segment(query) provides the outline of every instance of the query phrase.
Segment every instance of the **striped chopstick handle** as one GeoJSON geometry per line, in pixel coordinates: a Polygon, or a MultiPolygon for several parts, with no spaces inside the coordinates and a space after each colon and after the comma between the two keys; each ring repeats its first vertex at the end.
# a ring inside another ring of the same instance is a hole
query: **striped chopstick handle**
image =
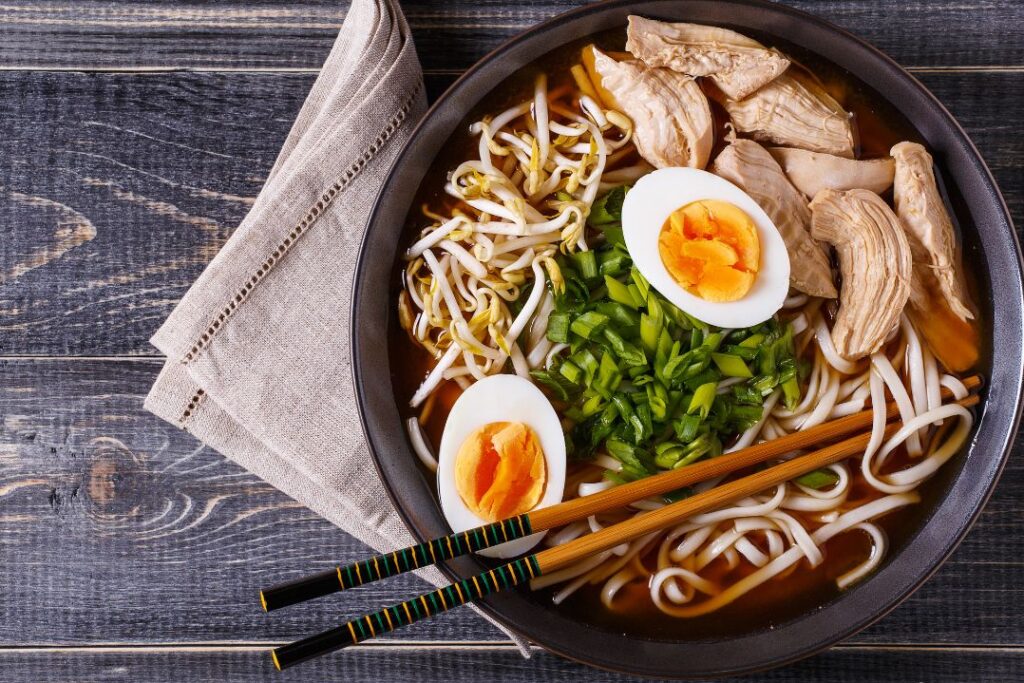
{"type": "Polygon", "coordinates": [[[526,582],[540,575],[542,571],[534,554],[491,570],[351,621],[341,626],[272,650],[272,658],[279,671],[316,657],[350,646],[481,598],[485,596],[526,582]]]}
{"type": "Polygon", "coordinates": [[[389,577],[530,535],[532,531],[529,514],[514,517],[371,558],[267,589],[260,593],[261,603],[266,611],[270,611],[389,577]]]}

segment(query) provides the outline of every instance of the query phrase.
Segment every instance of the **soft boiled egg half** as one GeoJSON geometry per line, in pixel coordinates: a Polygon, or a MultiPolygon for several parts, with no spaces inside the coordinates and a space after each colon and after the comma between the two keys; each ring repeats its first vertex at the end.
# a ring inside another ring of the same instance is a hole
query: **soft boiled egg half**
{"type": "MultiPolygon", "coordinates": [[[[530,381],[515,375],[500,374],[487,377],[474,383],[457,399],[448,416],[439,448],[437,473],[439,497],[444,514],[452,529],[456,533],[558,503],[562,500],[566,469],[566,451],[563,431],[557,414],[544,394],[530,381]]],[[[480,551],[482,555],[505,558],[524,553],[538,543],[544,533],[539,533],[480,551]]]]}
{"type": "Polygon", "coordinates": [[[662,168],[642,177],[626,195],[622,209],[622,225],[627,248],[634,264],[655,289],[683,311],[708,324],[726,328],[750,327],[766,320],[782,307],[789,290],[790,261],[782,237],[769,217],[748,194],[723,178],[695,168],[662,168]]]}

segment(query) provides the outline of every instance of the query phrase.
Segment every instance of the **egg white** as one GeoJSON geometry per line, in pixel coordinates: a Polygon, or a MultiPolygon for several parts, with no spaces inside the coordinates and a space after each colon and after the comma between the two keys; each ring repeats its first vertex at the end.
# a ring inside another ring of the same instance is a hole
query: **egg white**
{"type": "MultiPolygon", "coordinates": [[[[544,492],[535,509],[556,504],[562,500],[566,470],[566,453],[564,436],[559,418],[547,398],[532,382],[516,375],[501,374],[487,377],[474,383],[457,399],[448,416],[439,448],[437,476],[439,496],[443,512],[453,531],[457,533],[488,523],[473,513],[462,500],[456,487],[455,462],[460,447],[469,436],[480,427],[492,422],[519,422],[527,425],[537,434],[546,462],[547,479],[544,492]]],[[[487,549],[478,553],[490,557],[507,558],[527,552],[540,541],[545,533],[541,532],[487,549]]]]}
{"type": "Polygon", "coordinates": [[[622,208],[622,224],[627,248],[634,263],[641,273],[659,293],[685,312],[708,324],[726,328],[748,327],[767,320],[782,307],[789,290],[790,263],[787,249],[774,223],[753,199],[738,187],[726,180],[703,170],[682,167],[658,169],[640,178],[626,196],[622,208]],[[754,222],[760,243],[760,258],[759,271],[749,292],[742,298],[733,302],[711,302],[690,293],[673,278],[662,261],[658,245],[661,228],[674,210],[699,200],[718,200],[730,203],[743,210],[754,222]]]}

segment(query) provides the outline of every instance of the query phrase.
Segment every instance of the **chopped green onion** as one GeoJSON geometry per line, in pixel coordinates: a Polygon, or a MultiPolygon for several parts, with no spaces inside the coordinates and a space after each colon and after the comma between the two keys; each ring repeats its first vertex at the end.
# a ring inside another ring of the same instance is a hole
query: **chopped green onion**
{"type": "Polygon", "coordinates": [[[716,384],[721,378],[721,374],[716,369],[708,368],[698,371],[692,375],[692,369],[700,366],[694,365],[687,372],[683,381],[683,385],[687,388],[695,391],[699,387],[705,384],[712,383],[716,384]]]}
{"type": "Polygon", "coordinates": [[[572,321],[570,328],[572,332],[587,339],[592,339],[597,338],[598,334],[606,327],[609,321],[608,317],[595,311],[588,311],[572,321]]]}
{"type": "Polygon", "coordinates": [[[677,438],[684,443],[688,443],[692,441],[696,438],[701,421],[699,416],[687,414],[680,417],[673,425],[677,438]]]}
{"type": "Polygon", "coordinates": [[[731,408],[729,418],[739,431],[745,431],[754,425],[761,419],[763,412],[763,407],[760,404],[756,405],[733,405],[731,408]]]}
{"type": "Polygon", "coordinates": [[[753,334],[742,341],[737,345],[747,348],[753,348],[755,349],[761,345],[765,338],[765,334],[753,334]]]}
{"type": "Polygon", "coordinates": [[[721,349],[722,351],[739,357],[746,361],[754,360],[757,355],[757,349],[742,346],[737,344],[738,345],[727,345],[721,349]]]}
{"type": "Polygon", "coordinates": [[[534,370],[530,372],[532,378],[539,382],[550,390],[560,401],[569,401],[572,394],[579,390],[576,387],[569,383],[559,375],[556,375],[546,370],[534,370]]]}
{"type": "MultiPolygon", "coordinates": [[[[627,253],[618,249],[613,250],[601,253],[598,257],[599,263],[599,270],[604,275],[616,276],[625,271],[631,265],[631,259],[627,253]]],[[[610,243],[619,244],[623,244],[621,227],[609,227],[604,228],[605,235],[610,243]]]]}
{"type": "Polygon", "coordinates": [[[827,469],[819,469],[803,475],[795,479],[796,483],[811,489],[820,490],[834,485],[839,481],[839,477],[834,471],[827,469]]]}
{"type": "MultiPolygon", "coordinates": [[[[652,380],[645,384],[645,388],[648,404],[650,408],[653,419],[659,421],[665,421],[667,414],[669,398],[668,393],[664,386],[659,382],[652,380]]],[[[634,380],[634,387],[639,384],[634,380]]]]}
{"type": "Polygon", "coordinates": [[[743,359],[738,356],[724,353],[712,353],[712,358],[715,364],[723,375],[730,377],[748,378],[753,376],[743,359]]]}
{"type": "Polygon", "coordinates": [[[716,394],[717,382],[709,382],[699,386],[694,393],[687,410],[687,414],[693,414],[699,412],[702,419],[707,417],[716,394]]]}
{"type": "Polygon", "coordinates": [[[650,287],[648,282],[636,267],[631,268],[631,279],[638,290],[642,300],[646,301],[649,293],[650,287]]]}
{"type": "Polygon", "coordinates": [[[593,385],[595,389],[609,397],[611,393],[616,390],[621,380],[621,373],[610,352],[605,352],[602,356],[599,365],[598,372],[593,385]]]}
{"type": "Polygon", "coordinates": [[[627,285],[606,274],[604,278],[608,291],[609,297],[614,301],[634,309],[638,307],[629,290],[627,285]]]}
{"type": "Polygon", "coordinates": [[[604,330],[604,337],[608,342],[615,354],[629,366],[645,366],[647,362],[646,358],[643,352],[634,345],[626,341],[617,333],[613,330],[609,328],[604,330]]]}
{"type": "Polygon", "coordinates": [[[732,387],[734,397],[738,403],[749,405],[753,405],[760,406],[763,402],[764,398],[762,393],[745,384],[739,384],[732,387]]]}
{"type": "MultiPolygon", "coordinates": [[[[623,229],[621,225],[617,224],[605,224],[598,227],[604,234],[608,243],[613,245],[625,247],[625,242],[623,229]]],[[[629,264],[629,260],[628,255],[625,259],[625,264],[629,264]]],[[[604,272],[604,265],[602,262],[602,272],[604,272]]],[[[616,273],[622,270],[615,270],[616,273]]],[[[619,263],[622,264],[621,260],[619,263]]]]}
{"type": "Polygon", "coordinates": [[[636,307],[639,308],[645,305],[645,297],[641,294],[641,290],[636,285],[631,283],[627,287],[636,304],[636,307]]]}
{"type": "Polygon", "coordinates": [[[565,360],[560,366],[559,371],[561,375],[574,384],[579,384],[583,376],[583,372],[579,367],[569,360],[565,360]]]}
{"type": "Polygon", "coordinates": [[[781,383],[784,403],[788,410],[792,410],[796,408],[800,401],[801,395],[799,384],[795,376],[787,379],[781,383]]]}
{"type": "Polygon", "coordinates": [[[567,313],[551,313],[548,319],[548,324],[546,334],[548,340],[557,343],[569,343],[570,315],[567,313]]]}
{"type": "Polygon", "coordinates": [[[705,456],[716,457],[721,454],[722,450],[720,441],[711,432],[706,432],[686,446],[686,454],[672,467],[677,468],[685,466],[705,456]]]}
{"type": "Polygon", "coordinates": [[[583,383],[588,386],[592,383],[599,365],[598,361],[592,352],[588,349],[581,349],[571,356],[571,361],[583,371],[584,375],[583,383]]]}
{"type": "Polygon", "coordinates": [[[642,477],[651,473],[651,470],[644,461],[648,457],[641,450],[614,437],[611,437],[604,443],[609,455],[623,464],[623,471],[628,474],[642,477]]]}
{"type": "Polygon", "coordinates": [[[604,408],[601,396],[596,394],[586,399],[581,408],[581,413],[584,418],[587,418],[600,412],[604,408]]]}
{"type": "Polygon", "coordinates": [[[670,469],[682,458],[685,453],[684,448],[680,444],[672,442],[665,442],[655,447],[655,456],[654,461],[661,469],[670,469]]]}
{"type": "Polygon", "coordinates": [[[629,187],[624,185],[612,189],[596,200],[592,205],[588,219],[591,224],[597,226],[608,223],[616,223],[621,222],[622,205],[629,187]]]}
{"type": "Polygon", "coordinates": [[[724,337],[721,333],[711,333],[706,336],[701,344],[703,346],[713,350],[717,350],[721,343],[724,337]]]}
{"type": "Polygon", "coordinates": [[[620,303],[612,301],[603,301],[595,305],[595,310],[606,316],[610,319],[610,324],[622,330],[633,330],[639,328],[640,320],[640,315],[634,310],[620,303]]]}
{"type": "Polygon", "coordinates": [[[579,251],[574,256],[581,275],[586,280],[592,280],[598,277],[598,270],[596,256],[593,251],[579,251]]]}
{"type": "Polygon", "coordinates": [[[640,316],[640,336],[644,349],[651,354],[655,353],[661,333],[664,328],[665,319],[663,310],[654,292],[649,292],[646,303],[647,311],[640,316]]]}

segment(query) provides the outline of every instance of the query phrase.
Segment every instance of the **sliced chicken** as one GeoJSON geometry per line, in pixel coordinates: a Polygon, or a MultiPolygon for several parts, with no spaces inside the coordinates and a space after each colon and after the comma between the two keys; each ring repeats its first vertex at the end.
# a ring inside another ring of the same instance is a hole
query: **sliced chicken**
{"type": "Polygon", "coordinates": [[[757,140],[787,147],[795,147],[850,158],[854,157],[854,141],[850,115],[823,89],[806,79],[798,79],[786,72],[743,100],[726,99],[722,102],[737,130],[748,134],[757,140]]]}
{"type": "Polygon", "coordinates": [[[903,142],[894,146],[890,152],[895,162],[894,202],[899,219],[906,233],[913,255],[916,268],[929,269],[938,282],[939,290],[953,312],[964,321],[974,317],[968,304],[964,286],[957,267],[956,239],[952,223],[938,190],[934,174],[932,157],[919,143],[903,142]]]}
{"type": "Polygon", "coordinates": [[[712,172],[734,183],[750,195],[769,216],[778,229],[786,245],[790,261],[790,282],[793,287],[810,295],[831,298],[838,296],[827,255],[820,244],[810,237],[811,212],[805,199],[787,179],[782,169],[764,147],[750,140],[737,139],[718,155],[712,166],[712,172]]]}
{"type": "Polygon", "coordinates": [[[709,76],[722,92],[732,99],[743,99],[784,72],[791,62],[785,56],[739,33],[723,28],[687,23],[671,23],[652,20],[633,15],[628,18],[626,49],[651,67],[665,67],[690,76],[709,76]]]}
{"type": "Polygon", "coordinates": [[[823,189],[843,190],[856,189],[864,189],[880,194],[892,187],[896,165],[891,158],[864,160],[857,160],[801,149],[782,147],[776,147],[768,149],[783,169],[792,184],[809,198],[813,198],[823,189]]]}
{"type": "Polygon", "coordinates": [[[891,153],[895,161],[894,197],[898,215],[911,248],[913,259],[913,277],[908,313],[933,354],[951,372],[964,372],[976,364],[980,353],[980,340],[969,300],[960,273],[952,224],[938,191],[932,167],[932,158],[922,146],[915,143],[903,142],[893,147],[891,153]]]}
{"type": "Polygon", "coordinates": [[[713,119],[708,101],[693,78],[668,69],[650,67],[638,60],[618,61],[593,47],[593,68],[600,82],[595,84],[614,100],[610,104],[630,117],[634,125],[634,141],[639,153],[644,159],[657,168],[680,166],[704,168],[708,161],[713,143],[713,119]]]}
{"type": "Polygon", "coordinates": [[[854,360],[868,355],[880,349],[888,335],[896,327],[910,295],[912,260],[909,244],[896,216],[887,204],[875,193],[865,190],[838,191],[825,189],[811,201],[812,219],[811,235],[836,247],[843,280],[840,295],[840,307],[830,335],[838,353],[847,359],[854,360]]]}

